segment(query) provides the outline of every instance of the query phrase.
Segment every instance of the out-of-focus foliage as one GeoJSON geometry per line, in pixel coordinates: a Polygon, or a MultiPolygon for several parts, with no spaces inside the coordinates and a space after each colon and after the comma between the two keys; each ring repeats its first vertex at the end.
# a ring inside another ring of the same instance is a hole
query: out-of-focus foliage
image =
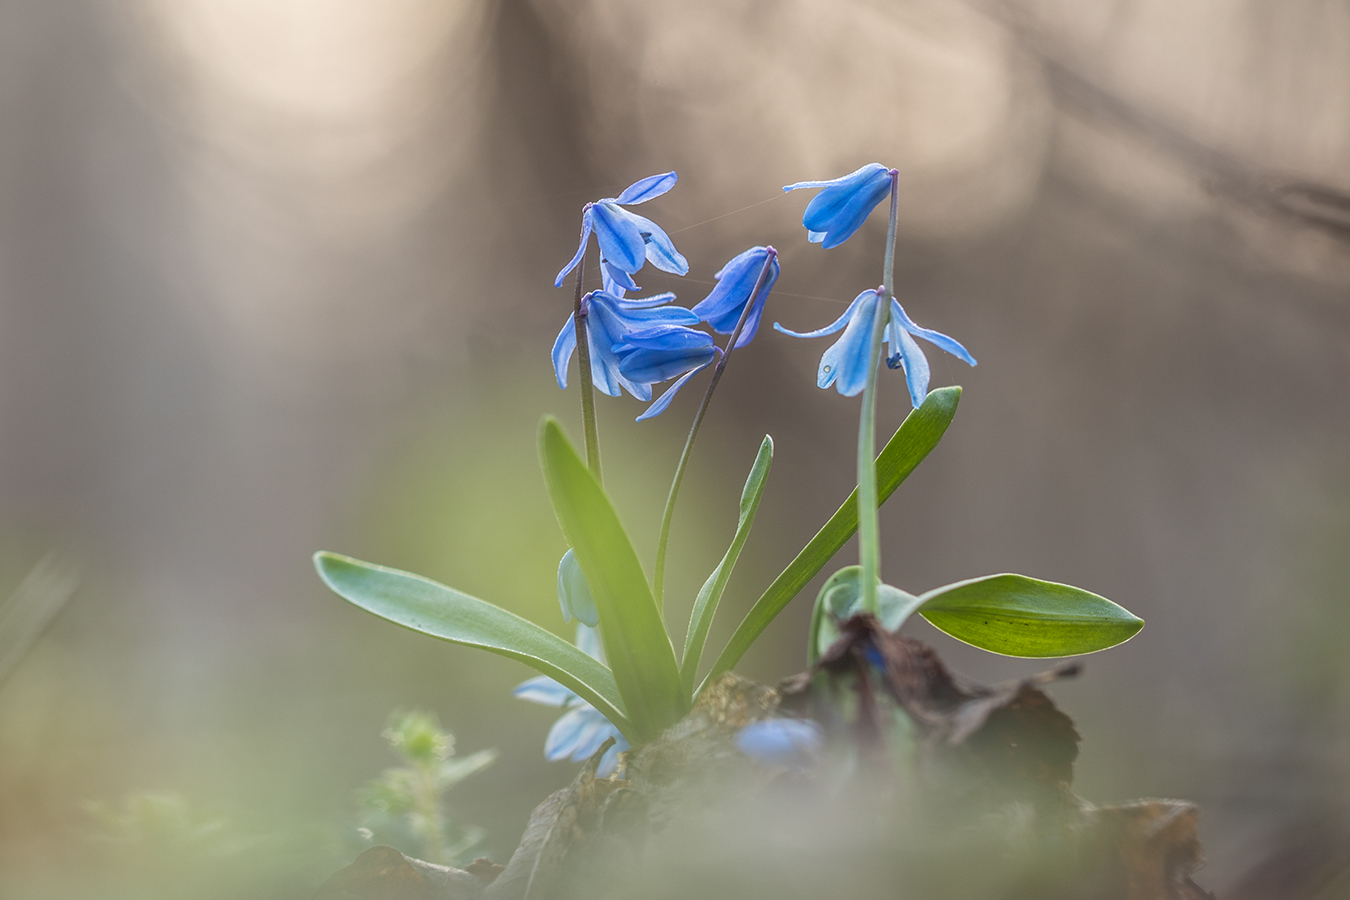
{"type": "Polygon", "coordinates": [[[496,750],[482,750],[465,757],[455,757],[455,735],[442,729],[434,714],[415,710],[394,712],[383,735],[402,762],[402,766],[387,769],[359,792],[363,811],[358,824],[358,836],[366,843],[390,845],[418,858],[444,865],[461,865],[469,861],[486,836],[481,828],[456,822],[447,812],[445,795],[460,782],[490,766],[500,756],[496,750]]]}

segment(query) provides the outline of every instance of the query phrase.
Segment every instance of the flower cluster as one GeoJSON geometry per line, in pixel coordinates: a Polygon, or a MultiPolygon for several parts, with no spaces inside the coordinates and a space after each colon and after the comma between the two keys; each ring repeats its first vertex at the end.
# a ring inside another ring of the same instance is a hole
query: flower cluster
{"type": "MultiPolygon", "coordinates": [[[[735,346],[743,347],[755,337],[764,304],[779,272],[775,250],[755,246],[733,258],[716,274],[717,286],[693,309],[672,305],[675,295],[669,292],[642,299],[628,299],[625,292],[639,289],[632,277],[648,261],[664,271],[679,275],[688,273],[688,264],[659,225],[622,207],[654,199],[672,188],[678,177],[672,172],[640,179],[617,196],[589,203],[583,210],[581,243],[574,258],[558,273],[555,287],[583,260],[593,231],[600,249],[603,289],[585,294],[582,301],[593,384],[598,391],[617,398],[623,389],[639,401],[652,401],[652,385],[677,379],[637,420],[642,421],[660,414],[695,374],[712,364],[722,352],[709,334],[692,327],[706,322],[716,333],[731,334],[749,303],[750,313],[735,346]],[[751,298],[766,262],[771,269],[760,290],[751,298]]],[[[553,345],[552,358],[559,387],[566,389],[568,367],[577,342],[575,317],[569,316],[553,345]]]]}

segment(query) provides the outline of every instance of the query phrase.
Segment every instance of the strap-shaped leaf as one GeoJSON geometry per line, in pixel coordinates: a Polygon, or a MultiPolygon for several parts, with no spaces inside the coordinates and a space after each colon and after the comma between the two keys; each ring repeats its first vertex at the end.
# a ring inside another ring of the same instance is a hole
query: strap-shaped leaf
{"type": "MultiPolygon", "coordinates": [[[[797,556],[766,590],[746,615],[705,679],[705,683],[732,668],[769,624],[849,539],[857,529],[856,489],[797,556]]],[[[931,391],[920,408],[911,412],[877,458],[878,500],[883,504],[888,498],[940,441],[955,414],[962,388],[953,385],[931,391]]]]}
{"type": "Polygon", "coordinates": [[[625,714],[615,679],[608,668],[565,640],[506,610],[418,575],[322,551],[313,557],[320,578],[340,597],[365,610],[404,627],[448,641],[485,650],[517,660],[558,681],[601,711],[631,741],[637,734],[625,714]]]}
{"type": "Polygon", "coordinates": [[[738,524],[731,544],[723,558],[700,590],[692,611],[680,671],[682,696],[691,700],[698,668],[713,617],[740,553],[748,537],[763,494],[773,455],[773,441],[767,434],[761,445],[741,495],[738,524]]]}
{"type": "Polygon", "coordinates": [[[661,730],[678,720],[687,708],[680,695],[679,673],[672,645],[635,550],[608,497],[566,437],[556,419],[545,417],[540,428],[540,458],[555,513],[590,585],[600,620],[600,627],[606,654],[626,710],[640,738],[635,744],[654,738],[661,730]]]}
{"type": "Polygon", "coordinates": [[[1144,626],[1144,621],[1108,599],[1078,588],[1013,574],[1001,574],[959,582],[930,591],[920,597],[919,614],[944,633],[977,647],[1008,656],[1041,658],[1078,655],[1106,649],[1130,639],[1144,626]]]}

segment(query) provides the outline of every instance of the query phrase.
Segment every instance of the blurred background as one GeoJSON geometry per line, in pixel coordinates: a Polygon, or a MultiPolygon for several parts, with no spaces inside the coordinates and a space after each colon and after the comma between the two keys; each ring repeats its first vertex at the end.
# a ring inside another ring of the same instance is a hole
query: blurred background
{"type": "MultiPolygon", "coordinates": [[[[1316,0],[1010,0],[689,0],[677,5],[595,0],[6,0],[0,7],[0,595],[38,610],[18,624],[40,636],[0,685],[0,897],[265,895],[249,877],[270,865],[275,896],[303,896],[349,855],[356,789],[397,760],[380,734],[395,707],[434,711],[464,754],[495,747],[497,762],[453,790],[451,815],[486,831],[481,851],[504,862],[534,805],[577,771],[541,757],[553,711],[511,699],[524,666],[405,632],[347,606],[318,583],[309,554],[325,548],[428,574],[562,632],[553,574],[563,547],[535,462],[534,430],[547,411],[578,432],[577,396],[554,383],[548,351],[572,304],[551,278],[574,250],[581,205],[653,172],[678,169],[679,187],[647,208],[691,261],[684,280],[645,268],[640,283],[697,303],[723,262],[752,243],[779,246],[784,270],[767,317],[797,330],[822,326],[879,276],[883,215],[838,251],[807,244],[799,220],[806,198],[779,188],[881,161],[902,171],[898,293],[915,320],[961,339],[981,362],[975,370],[933,351],[934,384],[964,384],[963,405],[944,442],[883,511],[886,580],[916,592],[970,576],[1010,570],[1090,588],[1144,616],[1149,627],[1052,692],[1083,733],[1077,788],[1097,803],[1169,795],[1198,801],[1210,863],[1199,880],[1221,894],[1292,829],[1328,833],[1350,803],[1350,7],[1316,0]],[[192,826],[158,840],[143,820],[157,816],[192,826]],[[197,857],[229,874],[202,887],[197,857]]],[[[813,387],[822,342],[795,341],[766,329],[731,364],[694,456],[672,536],[669,606],[675,633],[732,533],[739,490],[763,433],[774,435],[777,458],[757,524],[714,627],[713,646],[851,489],[857,403],[813,387]]],[[[665,491],[701,388],[691,389],[660,419],[636,425],[637,402],[600,397],[607,483],[649,563],[665,491]]],[[[769,683],[801,669],[812,586],[773,625],[739,670],[769,683]]],[[[976,653],[916,623],[958,671],[989,681],[1024,675],[1040,666],[976,653]]],[[[881,430],[889,435],[908,409],[901,378],[885,379],[881,430]]]]}

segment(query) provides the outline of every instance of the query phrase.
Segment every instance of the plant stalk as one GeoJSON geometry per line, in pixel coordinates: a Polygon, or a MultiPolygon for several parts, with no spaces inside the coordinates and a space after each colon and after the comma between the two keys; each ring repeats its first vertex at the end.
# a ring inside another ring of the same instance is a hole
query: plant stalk
{"type": "Polygon", "coordinates": [[[601,466],[589,345],[587,330],[587,312],[583,307],[583,284],[586,261],[584,253],[576,269],[574,312],[574,331],[576,336],[585,449],[588,468],[597,481],[602,483],[601,466]]]}
{"type": "Polygon", "coordinates": [[[891,168],[890,213],[882,283],[874,315],[869,352],[869,366],[860,415],[858,453],[858,527],[861,574],[861,606],[864,611],[875,615],[879,612],[877,587],[880,579],[880,546],[875,454],[875,423],[877,383],[882,343],[894,286],[893,272],[898,211],[898,171],[891,168]]]}
{"type": "Polygon", "coordinates": [[[659,610],[663,608],[663,584],[668,540],[676,500],[693,445],[713,394],[760,292],[766,283],[777,254],[776,248],[768,245],[766,259],[735,328],[716,366],[703,398],[694,418],[679,460],[664,509],[655,562],[653,592],[659,610]]]}

